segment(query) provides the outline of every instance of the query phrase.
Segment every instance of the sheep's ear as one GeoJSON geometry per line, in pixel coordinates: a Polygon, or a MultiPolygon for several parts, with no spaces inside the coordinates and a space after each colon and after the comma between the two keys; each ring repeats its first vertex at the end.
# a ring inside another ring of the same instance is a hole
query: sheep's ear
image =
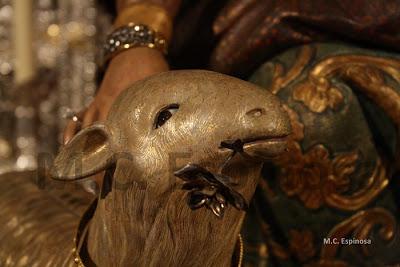
{"type": "Polygon", "coordinates": [[[69,181],[70,180],[75,180],[84,178],[104,170],[114,163],[114,155],[113,146],[110,133],[106,126],[101,124],[97,124],[84,129],[77,134],[68,144],[61,148],[60,152],[55,159],[51,171],[51,175],[53,179],[69,181]]]}

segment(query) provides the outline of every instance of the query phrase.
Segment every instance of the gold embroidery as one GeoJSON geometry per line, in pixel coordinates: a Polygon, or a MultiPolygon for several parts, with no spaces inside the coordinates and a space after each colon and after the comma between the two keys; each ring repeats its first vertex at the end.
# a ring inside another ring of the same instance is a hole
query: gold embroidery
{"type": "Polygon", "coordinates": [[[342,93],[336,87],[331,84],[330,78],[335,75],[357,82],[362,85],[362,91],[379,103],[378,105],[384,108],[395,121],[398,125],[400,121],[400,95],[396,93],[394,89],[387,85],[381,76],[381,72],[385,72],[400,84],[400,61],[392,59],[371,56],[355,55],[342,55],[338,56],[333,56],[323,60],[315,65],[309,73],[307,79],[296,87],[293,92],[293,98],[304,103],[311,111],[319,113],[324,111],[328,108],[337,109],[344,99],[342,93]],[[388,96],[394,97],[388,100],[388,96]]]}
{"type": "Polygon", "coordinates": [[[369,203],[379,195],[387,186],[389,182],[386,175],[386,170],[382,163],[378,157],[375,168],[372,174],[368,179],[366,184],[360,189],[351,195],[347,196],[341,195],[335,192],[334,188],[330,188],[326,187],[324,193],[326,202],[328,206],[343,210],[355,210],[359,209],[363,207],[369,203]]]}
{"type": "Polygon", "coordinates": [[[282,168],[278,177],[281,189],[289,196],[296,196],[308,209],[318,209],[324,204],[334,208],[350,211],[360,209],[377,197],[388,184],[388,180],[386,176],[386,170],[378,157],[375,168],[371,175],[363,186],[354,193],[350,195],[344,195],[349,188],[350,182],[350,175],[355,171],[356,163],[358,159],[358,153],[354,151],[337,155],[332,160],[330,154],[326,147],[321,144],[317,144],[304,153],[299,143],[304,137],[304,126],[300,121],[298,114],[287,106],[283,105],[289,116],[293,133],[288,143],[288,153],[283,154],[275,163],[282,168]]]}
{"type": "MultiPolygon", "coordinates": [[[[356,88],[362,91],[386,112],[386,113],[393,121],[396,125],[400,125],[400,95],[395,89],[387,84],[383,75],[383,71],[388,71],[385,73],[392,74],[393,79],[400,83],[400,69],[391,68],[385,69],[386,68],[381,69],[371,66],[355,66],[351,68],[347,68],[343,74],[344,79],[356,85],[356,88]]],[[[398,68],[400,68],[400,64],[398,64],[398,68]]]]}
{"type": "MultiPolygon", "coordinates": [[[[279,178],[282,190],[289,196],[296,196],[308,208],[315,209],[324,205],[343,210],[353,211],[364,207],[378,196],[388,184],[386,169],[378,157],[374,170],[364,185],[352,194],[346,195],[350,182],[350,176],[355,170],[359,155],[355,151],[338,155],[332,157],[327,149],[321,144],[313,145],[308,151],[303,151],[299,143],[304,137],[304,127],[297,113],[288,106],[284,106],[290,118],[293,132],[289,145],[289,152],[277,161],[282,171],[279,178]]],[[[400,126],[400,95],[393,86],[393,82],[400,83],[400,60],[379,57],[358,55],[342,55],[327,58],[316,64],[309,73],[305,81],[301,82],[294,88],[293,95],[294,99],[301,102],[313,112],[320,113],[328,109],[338,109],[344,101],[344,97],[340,90],[329,80],[334,76],[338,77],[352,85],[354,89],[360,90],[386,112],[396,125],[400,126]]],[[[375,208],[365,211],[361,211],[334,227],[327,237],[334,238],[348,237],[352,232],[355,239],[367,239],[374,226],[381,225],[380,234],[381,238],[388,241],[393,238],[396,223],[394,217],[387,211],[381,208],[375,208]]],[[[300,75],[310,60],[313,54],[303,48],[300,53],[298,58],[286,75],[282,65],[276,64],[272,92],[277,93],[300,75]]],[[[291,229],[290,234],[290,248],[300,261],[305,262],[313,256],[306,257],[308,252],[311,256],[313,250],[300,241],[311,238],[309,234],[291,229]],[[301,249],[309,251],[300,253],[301,249]]],[[[335,259],[339,244],[323,246],[320,260],[306,266],[325,267],[347,267],[348,263],[335,259]]],[[[365,256],[369,254],[368,248],[364,244],[361,248],[365,256]]]]}
{"type": "MultiPolygon", "coordinates": [[[[336,256],[340,243],[341,238],[348,237],[352,232],[354,238],[359,240],[363,239],[364,240],[368,238],[373,228],[379,225],[381,226],[379,234],[382,239],[389,242],[394,236],[394,232],[396,227],[396,221],[392,214],[383,208],[372,208],[372,209],[360,211],[346,220],[335,226],[330,232],[327,237],[332,241],[335,237],[339,244],[332,243],[322,246],[321,259],[329,260],[334,258],[336,256]]],[[[360,244],[362,251],[367,257],[369,254],[368,245],[360,244]]]]}
{"type": "Polygon", "coordinates": [[[315,79],[310,76],[308,80],[304,82],[299,84],[293,91],[293,97],[295,100],[303,102],[311,111],[318,113],[325,111],[328,107],[332,109],[337,109],[344,99],[342,94],[339,89],[331,85],[331,83],[325,78],[315,79]]]}
{"type": "Polygon", "coordinates": [[[308,209],[316,209],[321,207],[326,202],[327,194],[343,193],[347,190],[350,183],[349,175],[353,173],[355,168],[355,164],[358,158],[358,154],[354,152],[347,153],[337,156],[332,160],[330,160],[330,155],[327,149],[322,145],[316,145],[303,155],[299,143],[293,142],[289,148],[290,152],[290,156],[281,162],[282,166],[282,170],[279,177],[281,188],[288,196],[297,196],[308,209]]]}
{"type": "Polygon", "coordinates": [[[283,108],[287,113],[289,117],[289,120],[291,125],[292,133],[290,136],[290,142],[299,141],[303,140],[304,136],[304,126],[302,122],[300,120],[299,116],[296,111],[295,111],[289,107],[287,105],[283,104],[283,108]]]}
{"type": "Polygon", "coordinates": [[[274,75],[271,90],[272,94],[277,94],[280,90],[291,82],[299,76],[310,61],[315,52],[315,48],[311,46],[303,46],[299,52],[294,63],[289,70],[285,74],[284,67],[280,64],[275,62],[274,69],[274,75]]]}
{"type": "MultiPolygon", "coordinates": [[[[382,208],[377,207],[367,210],[360,211],[344,221],[335,226],[330,232],[327,237],[331,242],[323,246],[320,255],[320,259],[316,262],[306,265],[308,267],[347,267],[348,264],[335,258],[337,254],[342,238],[348,238],[352,235],[353,238],[357,240],[364,240],[368,239],[373,229],[377,226],[381,226],[379,233],[380,237],[385,241],[389,241],[394,238],[396,226],[396,220],[390,212],[382,208]]],[[[370,256],[369,249],[371,245],[360,244],[360,248],[365,256],[370,256]]]]}

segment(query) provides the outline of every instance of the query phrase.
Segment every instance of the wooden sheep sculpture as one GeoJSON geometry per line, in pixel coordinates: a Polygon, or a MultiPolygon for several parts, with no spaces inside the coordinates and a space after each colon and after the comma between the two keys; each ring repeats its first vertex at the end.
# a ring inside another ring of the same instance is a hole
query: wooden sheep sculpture
{"type": "Polygon", "coordinates": [[[54,178],[65,181],[79,180],[106,169],[98,199],[82,214],[75,210],[66,210],[64,205],[29,183],[26,177],[11,174],[3,176],[0,199],[0,222],[3,228],[0,234],[0,266],[75,266],[74,261],[81,266],[229,266],[245,214],[244,210],[256,189],[263,161],[276,157],[286,151],[286,138],[290,132],[289,120],[278,99],[271,94],[249,83],[223,75],[205,71],[179,71],[161,74],[137,83],[121,95],[113,106],[106,123],[94,125],[81,131],[61,151],[55,160],[51,173],[54,178]],[[73,243],[77,228],[78,232],[73,243]]]}

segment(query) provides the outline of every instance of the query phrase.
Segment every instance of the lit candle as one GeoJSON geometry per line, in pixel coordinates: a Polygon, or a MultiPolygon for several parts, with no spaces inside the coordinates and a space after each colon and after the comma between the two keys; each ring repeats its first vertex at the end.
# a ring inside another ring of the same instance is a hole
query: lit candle
{"type": "Polygon", "coordinates": [[[14,8],[14,42],[15,64],[15,76],[14,80],[16,84],[20,84],[25,82],[31,79],[34,75],[35,70],[34,66],[33,41],[33,17],[32,0],[13,0],[14,8]]]}

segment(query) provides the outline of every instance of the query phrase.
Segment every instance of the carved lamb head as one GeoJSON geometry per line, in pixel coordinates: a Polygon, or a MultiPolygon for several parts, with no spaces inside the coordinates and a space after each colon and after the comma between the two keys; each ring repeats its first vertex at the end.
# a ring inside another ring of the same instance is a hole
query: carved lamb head
{"type": "Polygon", "coordinates": [[[67,146],[62,149],[55,162],[52,176],[64,180],[74,180],[84,178],[103,170],[120,160],[129,162],[130,177],[137,182],[156,187],[160,190],[171,184],[170,180],[161,179],[165,173],[170,173],[169,178],[175,179],[173,173],[189,163],[193,163],[214,171],[218,169],[232,152],[229,148],[220,144],[241,139],[243,143],[244,155],[262,160],[268,159],[282,153],[286,146],[285,137],[291,132],[287,117],[277,98],[268,92],[241,80],[208,71],[176,71],[161,74],[137,83],[121,95],[114,104],[107,121],[103,124],[97,124],[83,130],[67,146]]]}
{"type": "MultiPolygon", "coordinates": [[[[256,187],[262,162],[279,155],[286,149],[286,137],[290,132],[289,121],[277,98],[267,91],[249,83],[232,77],[207,71],[174,71],[160,74],[136,83],[122,93],[114,104],[105,123],[94,125],[81,131],[61,150],[54,163],[52,174],[56,179],[69,180],[81,179],[106,169],[110,169],[104,179],[96,214],[101,217],[97,233],[94,229],[91,236],[98,236],[99,244],[113,240],[117,243],[135,241],[136,250],[145,251],[157,223],[162,224],[162,216],[169,217],[168,231],[172,231],[176,223],[182,228],[180,233],[174,233],[176,241],[178,234],[187,235],[180,240],[193,241],[185,228],[198,227],[201,223],[194,225],[197,219],[190,219],[193,214],[208,221],[217,216],[222,217],[224,208],[229,204],[241,210],[252,196],[256,187]],[[116,220],[129,221],[131,225],[125,224],[115,231],[110,222],[116,220]],[[193,210],[202,206],[208,206],[213,212],[206,209],[191,211],[188,207],[187,202],[193,210]],[[145,237],[140,237],[131,224],[142,230],[145,237]],[[126,236],[128,232],[130,237],[115,237],[120,234],[126,236]]],[[[232,219],[227,227],[231,226],[233,235],[238,233],[240,227],[234,226],[241,223],[243,213],[235,209],[228,209],[224,214],[232,219]]],[[[109,255],[122,264],[125,256],[130,254],[126,252],[109,255]]],[[[95,255],[95,248],[88,248],[95,255]]],[[[186,249],[193,245],[188,243],[186,249]]],[[[193,235],[197,231],[190,230],[193,235]]],[[[164,235],[158,232],[159,237],[164,235]]]]}

